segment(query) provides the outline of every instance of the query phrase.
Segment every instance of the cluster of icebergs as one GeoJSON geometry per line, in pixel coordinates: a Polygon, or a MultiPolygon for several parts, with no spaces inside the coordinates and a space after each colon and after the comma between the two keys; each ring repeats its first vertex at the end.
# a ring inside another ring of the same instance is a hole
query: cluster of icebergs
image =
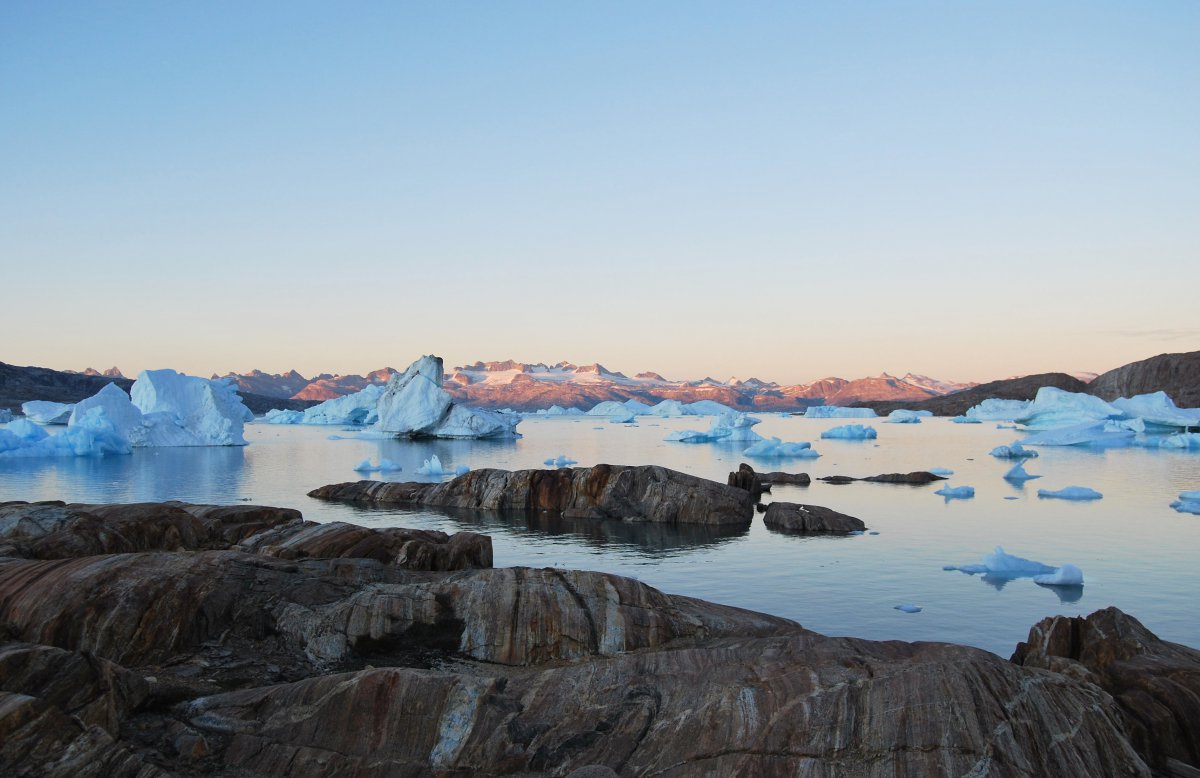
{"type": "Polygon", "coordinates": [[[715,418],[707,431],[683,430],[671,433],[664,440],[688,443],[737,442],[757,442],[764,439],[751,428],[762,420],[740,412],[729,411],[715,418]]]}
{"type": "MultiPolygon", "coordinates": [[[[735,409],[712,400],[702,400],[690,403],[685,403],[672,399],[663,400],[653,406],[634,399],[630,399],[623,402],[613,401],[602,401],[589,410],[585,415],[605,417],[612,423],[632,423],[640,416],[649,416],[663,418],[676,418],[686,416],[719,416],[738,413],[735,409]]],[[[582,413],[576,409],[565,409],[566,414],[582,413]]],[[[553,415],[548,410],[546,415],[553,415]]]]}
{"type": "Polygon", "coordinates": [[[180,374],[169,370],[142,371],[128,395],[115,384],[108,384],[95,395],[71,406],[64,430],[53,435],[30,418],[58,419],[62,416],[49,406],[63,405],[56,403],[29,403],[35,415],[7,423],[0,431],[0,457],[63,456],[80,456],[130,453],[132,448],[194,446],[246,446],[242,425],[253,416],[242,403],[232,382],[222,379],[212,380],[180,374]]]}
{"type": "Polygon", "coordinates": [[[853,408],[838,406],[809,406],[802,417],[811,419],[848,418],[874,418],[878,416],[872,408],[853,408]]]}
{"type": "Polygon", "coordinates": [[[517,438],[516,428],[521,417],[513,413],[470,408],[457,404],[443,388],[443,362],[438,356],[422,356],[402,374],[394,374],[385,386],[370,385],[359,392],[332,399],[303,411],[271,410],[265,417],[266,422],[276,424],[367,425],[370,433],[396,437],[429,438],[517,438]]]}

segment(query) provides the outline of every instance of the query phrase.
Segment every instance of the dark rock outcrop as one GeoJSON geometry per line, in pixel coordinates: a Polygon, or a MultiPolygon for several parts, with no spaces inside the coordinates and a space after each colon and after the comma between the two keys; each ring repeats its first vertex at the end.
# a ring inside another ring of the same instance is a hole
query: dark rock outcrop
{"type": "Polygon", "coordinates": [[[1027,642],[1019,644],[1011,660],[1021,666],[1047,669],[1097,684],[1115,698],[1125,720],[1134,746],[1152,767],[1169,775],[1200,775],[1200,651],[1159,639],[1135,619],[1112,606],[1083,618],[1059,616],[1045,619],[1031,629],[1027,642]]]}
{"type": "Polygon", "coordinates": [[[1200,351],[1164,354],[1122,366],[1102,374],[1087,385],[1086,391],[1107,401],[1119,398],[1161,391],[1166,392],[1179,407],[1200,407],[1200,351]]]}
{"type": "Polygon", "coordinates": [[[630,466],[600,464],[589,468],[540,469],[509,471],[494,469],[475,470],[443,483],[390,483],[378,481],[363,481],[323,486],[308,493],[311,497],[359,504],[515,511],[555,511],[568,518],[619,519],[672,523],[692,523],[716,525],[741,525],[750,523],[755,499],[745,490],[657,466],[630,466]]]}
{"type": "Polygon", "coordinates": [[[926,471],[915,471],[908,473],[891,473],[859,478],[839,475],[822,477],[817,479],[827,483],[840,485],[858,481],[878,483],[914,485],[923,485],[942,480],[946,480],[944,476],[939,476],[926,471]]]}
{"type": "Polygon", "coordinates": [[[774,485],[776,484],[785,485],[808,486],[811,482],[810,476],[806,473],[788,473],[777,471],[773,472],[759,474],[759,477],[764,484],[774,485]]]}
{"type": "Polygon", "coordinates": [[[764,523],[768,528],[791,533],[847,533],[866,529],[866,525],[858,519],[821,506],[806,505],[784,502],[774,502],[768,505],[764,517],[764,523]]]}
{"type": "Polygon", "coordinates": [[[751,466],[745,463],[741,463],[738,470],[729,473],[727,480],[727,485],[747,491],[756,504],[764,491],[769,491],[769,487],[765,487],[761,479],[751,466]]]}
{"type": "Polygon", "coordinates": [[[1088,385],[1076,378],[1064,373],[1047,373],[991,382],[960,391],[916,402],[861,402],[854,405],[873,408],[879,416],[885,416],[897,409],[928,410],[936,416],[956,416],[964,414],[968,409],[989,398],[1024,400],[1034,399],[1039,388],[1050,386],[1073,392],[1088,392],[1088,385]]]}

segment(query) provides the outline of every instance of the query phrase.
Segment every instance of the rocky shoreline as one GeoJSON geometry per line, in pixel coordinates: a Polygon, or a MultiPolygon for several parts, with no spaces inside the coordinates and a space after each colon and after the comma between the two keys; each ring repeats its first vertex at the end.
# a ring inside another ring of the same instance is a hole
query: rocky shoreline
{"type": "Polygon", "coordinates": [[[178,503],[92,506],[55,503],[0,503],[0,774],[19,776],[381,776],[556,775],[789,775],[834,776],[949,775],[1194,775],[1200,756],[1200,652],[1159,640],[1134,619],[1112,608],[1080,620],[1057,617],[1037,624],[1011,661],[967,646],[825,637],[788,620],[664,593],[631,579],[596,572],[492,567],[490,539],[482,535],[308,523],[294,510],[253,506],[203,506],[178,503]]]}

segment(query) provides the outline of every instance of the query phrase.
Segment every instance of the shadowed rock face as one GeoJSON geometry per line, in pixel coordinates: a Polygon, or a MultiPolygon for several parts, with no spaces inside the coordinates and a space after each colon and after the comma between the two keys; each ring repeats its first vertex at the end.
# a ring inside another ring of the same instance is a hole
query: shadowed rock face
{"type": "Polygon", "coordinates": [[[783,502],[773,502],[767,506],[763,521],[767,527],[779,531],[794,533],[844,533],[865,530],[866,526],[861,520],[824,507],[783,502]]]}
{"type": "Polygon", "coordinates": [[[595,467],[507,471],[494,469],[479,469],[440,484],[363,481],[325,486],[309,492],[309,497],[374,505],[420,505],[445,508],[532,511],[557,511],[569,518],[624,519],[671,523],[725,524],[750,524],[754,501],[745,490],[656,466],[601,465],[595,467]]]}
{"type": "Polygon", "coordinates": [[[1184,353],[1163,354],[1111,370],[1099,376],[1087,386],[1086,391],[1108,401],[1120,398],[1164,390],[1180,407],[1200,407],[1200,351],[1184,353]]]}
{"type": "Polygon", "coordinates": [[[946,479],[945,478],[926,471],[915,471],[908,473],[890,473],[860,478],[845,476],[828,476],[817,479],[824,482],[834,484],[845,484],[857,481],[893,484],[922,485],[946,479]]]}
{"type": "Polygon", "coordinates": [[[1082,618],[1061,616],[1044,619],[1032,628],[1027,642],[1019,644],[1011,660],[1019,665],[1049,669],[1096,683],[1117,700],[1136,748],[1154,768],[1171,774],[1192,775],[1180,769],[1181,764],[1200,772],[1200,651],[1159,639],[1135,619],[1111,607],[1082,618]]]}

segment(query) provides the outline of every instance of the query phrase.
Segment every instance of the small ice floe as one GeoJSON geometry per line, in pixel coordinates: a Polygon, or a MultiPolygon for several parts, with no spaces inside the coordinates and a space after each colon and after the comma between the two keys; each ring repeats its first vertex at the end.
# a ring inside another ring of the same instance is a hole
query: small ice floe
{"type": "Polygon", "coordinates": [[[932,412],[925,410],[916,411],[904,409],[896,409],[890,413],[885,421],[887,423],[906,423],[913,424],[920,423],[922,418],[932,416],[932,412]]]}
{"type": "Polygon", "coordinates": [[[752,426],[760,423],[760,419],[738,412],[726,412],[715,418],[711,423],[708,431],[682,430],[671,433],[664,440],[669,441],[695,443],[726,442],[754,442],[763,441],[762,437],[753,431],[752,426]]]}
{"type": "Polygon", "coordinates": [[[966,486],[952,487],[948,485],[934,492],[934,494],[944,497],[948,501],[952,499],[966,499],[973,498],[976,494],[973,486],[966,486]]]}
{"type": "Polygon", "coordinates": [[[422,466],[417,470],[417,474],[423,476],[441,476],[445,474],[441,461],[437,455],[433,455],[431,458],[424,460],[422,466]]]}
{"type": "Polygon", "coordinates": [[[1169,506],[1182,513],[1188,513],[1200,515],[1200,490],[1195,491],[1184,491],[1179,494],[1179,499],[1171,503],[1169,506]]]}
{"type": "Polygon", "coordinates": [[[831,428],[821,433],[821,439],[860,440],[872,440],[877,438],[877,432],[873,427],[857,424],[850,424],[831,428]]]}
{"type": "Polygon", "coordinates": [[[947,468],[942,468],[931,468],[926,471],[932,474],[944,477],[948,477],[954,474],[954,470],[947,468]]]}
{"type": "Polygon", "coordinates": [[[378,469],[382,472],[392,472],[401,471],[403,468],[398,463],[386,458],[381,458],[378,465],[378,469]]]}
{"type": "Polygon", "coordinates": [[[909,603],[894,605],[894,609],[907,613],[918,613],[923,610],[922,606],[909,603]]]}
{"type": "Polygon", "coordinates": [[[366,473],[377,471],[379,468],[372,465],[369,458],[364,460],[354,467],[354,471],[366,473]]]}
{"type": "Polygon", "coordinates": [[[773,437],[768,440],[764,440],[751,446],[743,451],[743,456],[758,458],[816,458],[820,456],[818,452],[811,448],[811,444],[807,442],[783,442],[777,437],[773,437]]]}
{"type": "Polygon", "coordinates": [[[1039,498],[1048,498],[1080,501],[1095,500],[1100,499],[1104,496],[1099,492],[1091,488],[1076,486],[1070,486],[1057,490],[1039,489],[1037,493],[1039,498]]]}
{"type": "Polygon", "coordinates": [[[965,416],[957,416],[951,417],[950,421],[957,424],[979,424],[982,422],[978,419],[976,419],[965,416]]]}
{"type": "Polygon", "coordinates": [[[952,571],[956,570],[972,575],[979,574],[994,580],[1005,580],[1021,578],[1031,578],[1036,583],[1048,586],[1082,586],[1084,582],[1082,571],[1075,565],[1065,564],[1060,567],[1055,567],[1036,561],[1007,554],[1001,546],[996,546],[995,550],[983,558],[982,564],[956,565],[945,565],[942,570],[952,571]]]}
{"type": "Polygon", "coordinates": [[[561,454],[556,457],[552,457],[544,460],[544,464],[548,466],[560,468],[569,466],[577,463],[577,461],[569,458],[562,454],[561,454]]]}
{"type": "Polygon", "coordinates": [[[991,450],[990,455],[997,458],[1008,459],[1034,458],[1038,457],[1038,452],[1026,449],[1019,443],[1014,442],[1013,444],[1006,446],[999,446],[991,450]]]}
{"type": "Polygon", "coordinates": [[[1022,462],[1017,462],[1010,470],[1006,472],[1003,478],[1011,482],[1018,482],[1022,483],[1028,480],[1036,479],[1042,477],[1042,475],[1030,474],[1025,470],[1022,462]]]}

